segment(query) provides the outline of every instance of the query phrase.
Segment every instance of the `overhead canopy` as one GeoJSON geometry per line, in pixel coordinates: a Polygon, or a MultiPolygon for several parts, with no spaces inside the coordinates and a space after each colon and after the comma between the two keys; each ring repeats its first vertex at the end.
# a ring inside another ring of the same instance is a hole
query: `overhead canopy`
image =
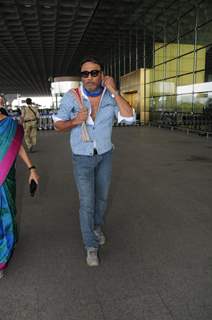
{"type": "MultiPolygon", "coordinates": [[[[92,54],[102,58],[106,57],[108,52],[116,46],[118,39],[129,38],[129,32],[136,32],[141,42],[143,38],[143,27],[145,22],[147,34],[151,35],[152,29],[152,22],[157,18],[157,24],[163,29],[164,19],[163,11],[165,7],[169,11],[170,17],[176,17],[176,10],[182,1],[184,7],[190,8],[195,1],[184,1],[178,0],[174,6],[174,1],[165,0],[53,0],[0,0],[0,92],[5,94],[17,92],[26,95],[46,95],[50,93],[50,81],[56,76],[78,76],[79,63],[82,57],[92,54]]],[[[156,34],[159,41],[163,41],[163,36],[160,32],[156,34]]]]}

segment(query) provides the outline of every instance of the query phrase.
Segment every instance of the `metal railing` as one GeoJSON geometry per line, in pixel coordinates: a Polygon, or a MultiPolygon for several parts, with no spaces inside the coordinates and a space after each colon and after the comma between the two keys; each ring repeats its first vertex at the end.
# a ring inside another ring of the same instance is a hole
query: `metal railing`
{"type": "Polygon", "coordinates": [[[208,112],[199,113],[177,112],[173,112],[167,111],[159,112],[160,111],[151,113],[150,120],[150,125],[152,125],[164,128],[185,130],[187,133],[191,132],[195,132],[201,135],[203,135],[207,136],[212,135],[212,113],[208,112]]]}

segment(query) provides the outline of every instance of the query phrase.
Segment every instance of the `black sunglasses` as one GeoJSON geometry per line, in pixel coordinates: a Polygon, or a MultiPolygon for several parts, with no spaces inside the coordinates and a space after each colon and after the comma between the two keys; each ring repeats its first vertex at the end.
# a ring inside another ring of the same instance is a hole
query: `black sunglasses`
{"type": "Polygon", "coordinates": [[[102,70],[91,70],[90,72],[88,71],[81,71],[80,73],[81,77],[86,78],[88,78],[90,73],[91,77],[97,77],[101,71],[102,70]]]}

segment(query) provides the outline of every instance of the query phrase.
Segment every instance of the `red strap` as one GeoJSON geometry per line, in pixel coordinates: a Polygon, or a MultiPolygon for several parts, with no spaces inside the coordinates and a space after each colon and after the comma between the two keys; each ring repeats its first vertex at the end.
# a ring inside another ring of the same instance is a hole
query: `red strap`
{"type": "Polygon", "coordinates": [[[73,89],[69,90],[74,94],[76,98],[79,103],[80,108],[83,109],[82,97],[81,96],[80,89],[78,88],[73,89]]]}
{"type": "MultiPolygon", "coordinates": [[[[85,108],[84,107],[83,105],[81,93],[79,88],[75,88],[77,89],[72,89],[70,90],[74,95],[78,102],[81,109],[85,108]]],[[[90,138],[87,130],[85,121],[84,121],[81,126],[81,131],[82,129],[81,136],[83,141],[86,142],[90,141],[90,138]]]]}

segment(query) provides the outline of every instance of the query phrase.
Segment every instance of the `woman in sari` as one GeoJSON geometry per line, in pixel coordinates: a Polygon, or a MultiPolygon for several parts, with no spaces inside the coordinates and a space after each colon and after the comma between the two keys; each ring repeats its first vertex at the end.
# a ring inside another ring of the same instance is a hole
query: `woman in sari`
{"type": "Polygon", "coordinates": [[[12,255],[17,239],[17,229],[15,215],[16,217],[16,202],[15,204],[16,190],[15,165],[17,155],[19,155],[29,169],[29,184],[32,179],[38,184],[39,177],[36,170],[22,145],[23,135],[23,128],[18,122],[7,116],[0,111],[0,278],[2,278],[5,270],[12,255]]]}

